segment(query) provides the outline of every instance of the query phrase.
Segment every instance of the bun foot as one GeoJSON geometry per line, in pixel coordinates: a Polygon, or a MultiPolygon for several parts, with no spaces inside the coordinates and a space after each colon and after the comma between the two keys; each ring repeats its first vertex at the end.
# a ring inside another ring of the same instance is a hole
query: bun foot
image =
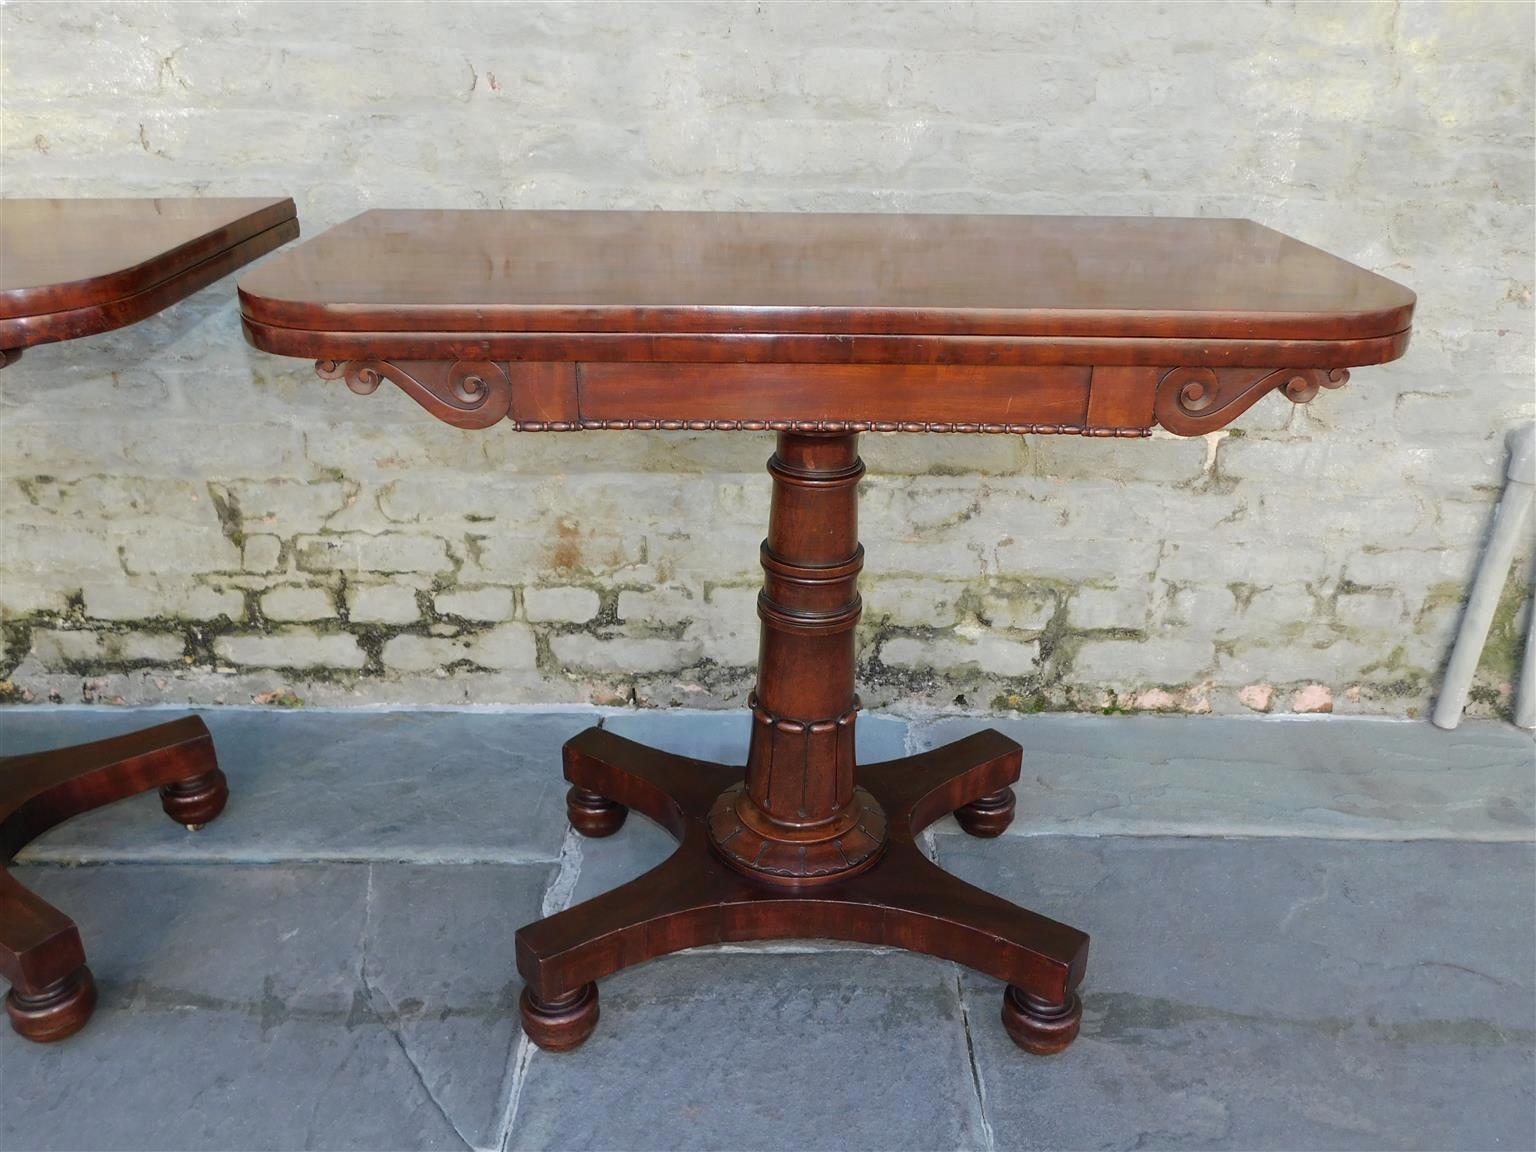
{"type": "Polygon", "coordinates": [[[629,812],[627,807],[575,786],[568,790],[566,799],[569,821],[577,832],[589,838],[600,838],[612,835],[622,827],[629,812]]]}
{"type": "Polygon", "coordinates": [[[159,790],[163,810],[174,820],[195,831],[218,816],[226,805],[229,793],[226,777],[221,770],[214,768],[198,776],[164,785],[159,790]]]}
{"type": "Polygon", "coordinates": [[[93,977],[88,967],[83,965],[68,976],[36,995],[23,995],[13,988],[6,997],[6,1008],[13,1030],[26,1039],[38,1043],[47,1043],[62,1040],[81,1030],[89,1020],[97,1001],[97,992],[93,977]]]}
{"type": "Polygon", "coordinates": [[[1012,788],[1006,788],[982,797],[956,810],[954,815],[961,828],[970,835],[981,838],[993,838],[1002,834],[1014,820],[1016,801],[1012,788]]]}
{"type": "Polygon", "coordinates": [[[526,985],[519,1000],[523,1031],[541,1049],[553,1052],[569,1051],[579,1046],[589,1038],[598,1023],[599,1015],[598,989],[595,983],[587,983],[574,992],[547,1003],[537,1000],[526,985]]]}
{"type": "Polygon", "coordinates": [[[1009,984],[1005,991],[1002,1008],[1002,1020],[1009,1035],[1018,1046],[1033,1055],[1050,1055],[1064,1050],[1078,1035],[1082,1012],[1080,997],[1073,991],[1064,1004],[1051,1004],[1023,992],[1016,986],[1009,984]]]}

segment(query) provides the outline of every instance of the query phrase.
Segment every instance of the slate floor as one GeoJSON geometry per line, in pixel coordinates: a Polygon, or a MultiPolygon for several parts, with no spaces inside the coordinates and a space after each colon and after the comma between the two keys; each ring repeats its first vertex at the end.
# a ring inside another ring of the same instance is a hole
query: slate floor
{"type": "MultiPolygon", "coordinates": [[[[887,950],[815,943],[726,947],[666,958],[605,980],[599,1032],[579,1051],[556,1057],[528,1047],[517,1026],[512,934],[525,921],[611,887],[665,856],[668,837],[637,816],[612,840],[581,842],[565,829],[557,746],[598,716],[561,712],[284,712],[226,709],[207,714],[233,793],[225,816],[194,836],[171,824],[148,795],[81,818],[37,841],[21,858],[20,875],[79,921],[103,1000],[88,1030],[61,1045],[33,1047],[0,1028],[0,1149],[517,1149],[1536,1148],[1536,753],[1530,737],[1506,726],[1468,723],[1454,734],[1411,723],[1047,716],[1000,722],[1027,750],[1018,821],[1003,839],[975,842],[945,820],[931,836],[935,855],[958,874],[1093,934],[1081,1039],[1062,1056],[1032,1060],[1011,1047],[997,1018],[1001,985],[946,963],[887,950]]],[[[169,718],[169,712],[53,708],[0,711],[0,751],[11,753],[92,739],[169,718]]],[[[741,715],[653,713],[601,717],[622,733],[699,757],[739,760],[747,729],[741,715]]],[[[879,716],[860,720],[861,759],[869,763],[953,738],[982,720],[919,725],[879,716]]]]}

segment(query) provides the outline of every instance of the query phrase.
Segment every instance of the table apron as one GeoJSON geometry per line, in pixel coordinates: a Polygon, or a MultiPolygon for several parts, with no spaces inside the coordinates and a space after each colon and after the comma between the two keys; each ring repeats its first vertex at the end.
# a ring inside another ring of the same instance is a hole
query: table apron
{"type": "MultiPolygon", "coordinates": [[[[625,364],[591,363],[573,367],[578,419],[586,422],[635,421],[690,421],[769,422],[779,420],[876,423],[1015,424],[1087,427],[1093,369],[1078,367],[983,367],[936,365],[625,364]]],[[[1125,425],[1149,426],[1156,369],[1144,369],[1147,400],[1141,419],[1126,415],[1125,425]]]]}
{"type": "Polygon", "coordinates": [[[465,429],[483,429],[508,421],[519,431],[571,431],[587,429],[762,430],[841,433],[875,431],[1048,434],[1124,437],[1148,436],[1156,424],[1178,435],[1201,435],[1224,426],[1270,392],[1278,390],[1295,403],[1308,403],[1321,389],[1341,386],[1350,376],[1344,368],[1241,366],[980,366],[937,364],[829,364],[504,361],[467,354],[464,358],[419,360],[368,358],[316,361],[316,370],[324,379],[344,379],[351,390],[367,396],[388,380],[439,419],[465,429]]]}

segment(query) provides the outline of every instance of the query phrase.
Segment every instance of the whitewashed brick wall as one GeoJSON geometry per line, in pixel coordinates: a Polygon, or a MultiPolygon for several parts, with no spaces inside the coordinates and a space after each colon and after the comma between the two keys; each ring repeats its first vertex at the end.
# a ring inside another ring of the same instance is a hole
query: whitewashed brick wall
{"type": "MultiPolygon", "coordinates": [[[[455,5],[7,3],[1,10],[5,195],[292,194],[308,236],[369,206],[582,207],[1113,213],[1253,217],[1405,282],[1421,294],[1411,353],[1300,410],[1273,397],[1225,433],[1194,442],[869,436],[862,534],[870,557],[861,643],[865,703],[918,708],[1422,711],[1431,698],[1504,470],[1503,430],[1533,415],[1533,7],[1527,4],[1177,5],[455,5]]],[[[365,399],[241,343],[231,279],[137,328],[33,352],[4,374],[1,602],[11,700],[740,704],[755,654],[756,546],[765,525],[767,435],[464,433],[434,422],[392,389],[365,399]]],[[[1529,561],[1507,591],[1477,689],[1476,710],[1507,708],[1529,561]]]]}

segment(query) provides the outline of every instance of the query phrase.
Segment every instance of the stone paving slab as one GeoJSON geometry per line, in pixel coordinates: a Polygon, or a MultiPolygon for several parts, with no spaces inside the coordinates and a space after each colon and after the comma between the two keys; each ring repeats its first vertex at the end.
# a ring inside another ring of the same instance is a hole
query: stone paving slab
{"type": "MultiPolygon", "coordinates": [[[[935,838],[943,863],[959,875],[1093,934],[1082,1039],[1064,1055],[1039,1061],[1016,1051],[998,1021],[999,984],[941,962],[889,950],[740,947],[666,957],[603,981],[603,1021],[587,1047],[553,1057],[519,1038],[512,934],[523,922],[617,884],[665,855],[671,840],[639,816],[608,841],[566,834],[557,746],[596,713],[226,713],[210,715],[222,757],[247,802],[195,838],[174,828],[148,796],[66,825],[62,859],[142,861],[74,868],[28,865],[25,878],[79,919],[104,1002],[88,1030],[65,1044],[37,1048],[0,1029],[0,1148],[1129,1148],[1536,1147],[1536,852],[1529,844],[1457,842],[1444,836],[1507,837],[1530,808],[1517,779],[1528,736],[1466,724],[1454,770],[1424,751],[1439,734],[1415,725],[1238,721],[1060,717],[1017,721],[1031,771],[1058,784],[1059,808],[1020,807],[1029,835],[982,843],[955,833],[935,838]],[[1261,839],[1169,838],[1148,829],[1223,832],[1245,805],[1265,815],[1261,839]],[[1355,811],[1339,800],[1340,775],[1379,806],[1355,811]],[[1120,787],[1119,806],[1093,811],[1096,785],[1120,787]],[[1149,766],[1173,785],[1163,792],[1138,784],[1149,766]],[[455,863],[501,853],[537,863],[455,863]],[[189,852],[202,863],[147,864],[189,852]],[[229,845],[203,839],[228,822],[229,845]]],[[[687,755],[739,761],[747,727],[741,714],[608,715],[614,730],[687,755]]],[[[174,712],[0,710],[4,751],[93,738],[154,722],[174,712]]],[[[880,716],[860,724],[865,762],[904,754],[904,724],[880,716]]],[[[949,722],[916,733],[927,744],[961,734],[949,722]]]]}
{"type": "Polygon", "coordinates": [[[365,1022],[346,1029],[337,1022],[287,1019],[267,1026],[244,1011],[207,1010],[182,1013],[99,1012],[89,1031],[64,1044],[19,1050],[20,1041],[2,1040],[6,1106],[0,1114],[0,1146],[9,1149],[109,1150],[170,1152],[182,1149],[452,1149],[466,1147],[428,1098],[389,1029],[365,1022]]]}
{"type": "MultiPolygon", "coordinates": [[[[598,720],[594,713],[505,713],[219,709],[202,712],[231,785],[230,804],[220,818],[193,835],[164,816],[154,795],[139,796],[77,818],[33,842],[20,859],[36,861],[188,861],[383,860],[522,863],[557,859],[566,824],[559,750],[565,740],[598,720]]],[[[186,714],[175,710],[16,709],[0,712],[0,743],[5,755],[84,742],[159,723],[186,714]]]]}
{"type": "Polygon", "coordinates": [[[517,1002],[523,985],[515,969],[514,931],[542,916],[542,899],[555,873],[551,867],[374,865],[367,972],[369,990],[383,1001],[379,1014],[397,1013],[399,1037],[432,1097],[467,1143],[478,1148],[495,1148],[501,1138],[516,1051],[522,1039],[517,1002]]]}
{"type": "MultiPolygon", "coordinates": [[[[1536,743],[1529,734],[1502,723],[1469,721],[1449,733],[1427,724],[1351,718],[1281,719],[1210,717],[1045,715],[1002,719],[971,718],[946,720],[914,729],[914,745],[932,748],[992,726],[1023,744],[1025,756],[1012,835],[1070,834],[1084,836],[1287,836],[1401,840],[1430,838],[1530,842],[1536,839],[1536,743]]],[[[935,826],[935,831],[960,834],[951,817],[935,826]]]]}
{"type": "Polygon", "coordinates": [[[519,1037],[512,932],[536,915],[553,870],[549,866],[333,865],[120,865],[63,869],[41,865],[17,869],[23,880],[77,919],[101,993],[100,1007],[84,1032],[58,1045],[38,1047],[0,1028],[0,1144],[7,1148],[441,1148],[497,1146],[510,1090],[506,1080],[519,1037]]]}
{"type": "Polygon", "coordinates": [[[1042,1060],[1022,1058],[1000,1027],[1001,984],[966,971],[963,978],[985,1108],[997,1148],[1536,1148],[1536,852],[1523,845],[1428,842],[1395,844],[1273,839],[1260,841],[1040,838],[980,842],[945,837],[941,862],[964,878],[1091,933],[1082,1036],[1065,1054],[1042,1060]]]}
{"type": "Polygon", "coordinates": [[[512,1149],[964,1149],[986,1147],[971,1075],[953,965],[907,954],[836,953],[816,955],[676,955],[616,975],[601,983],[601,1021],[592,1038],[577,1051],[559,1055],[535,1052],[526,1071],[509,1144],[512,1149]]]}

